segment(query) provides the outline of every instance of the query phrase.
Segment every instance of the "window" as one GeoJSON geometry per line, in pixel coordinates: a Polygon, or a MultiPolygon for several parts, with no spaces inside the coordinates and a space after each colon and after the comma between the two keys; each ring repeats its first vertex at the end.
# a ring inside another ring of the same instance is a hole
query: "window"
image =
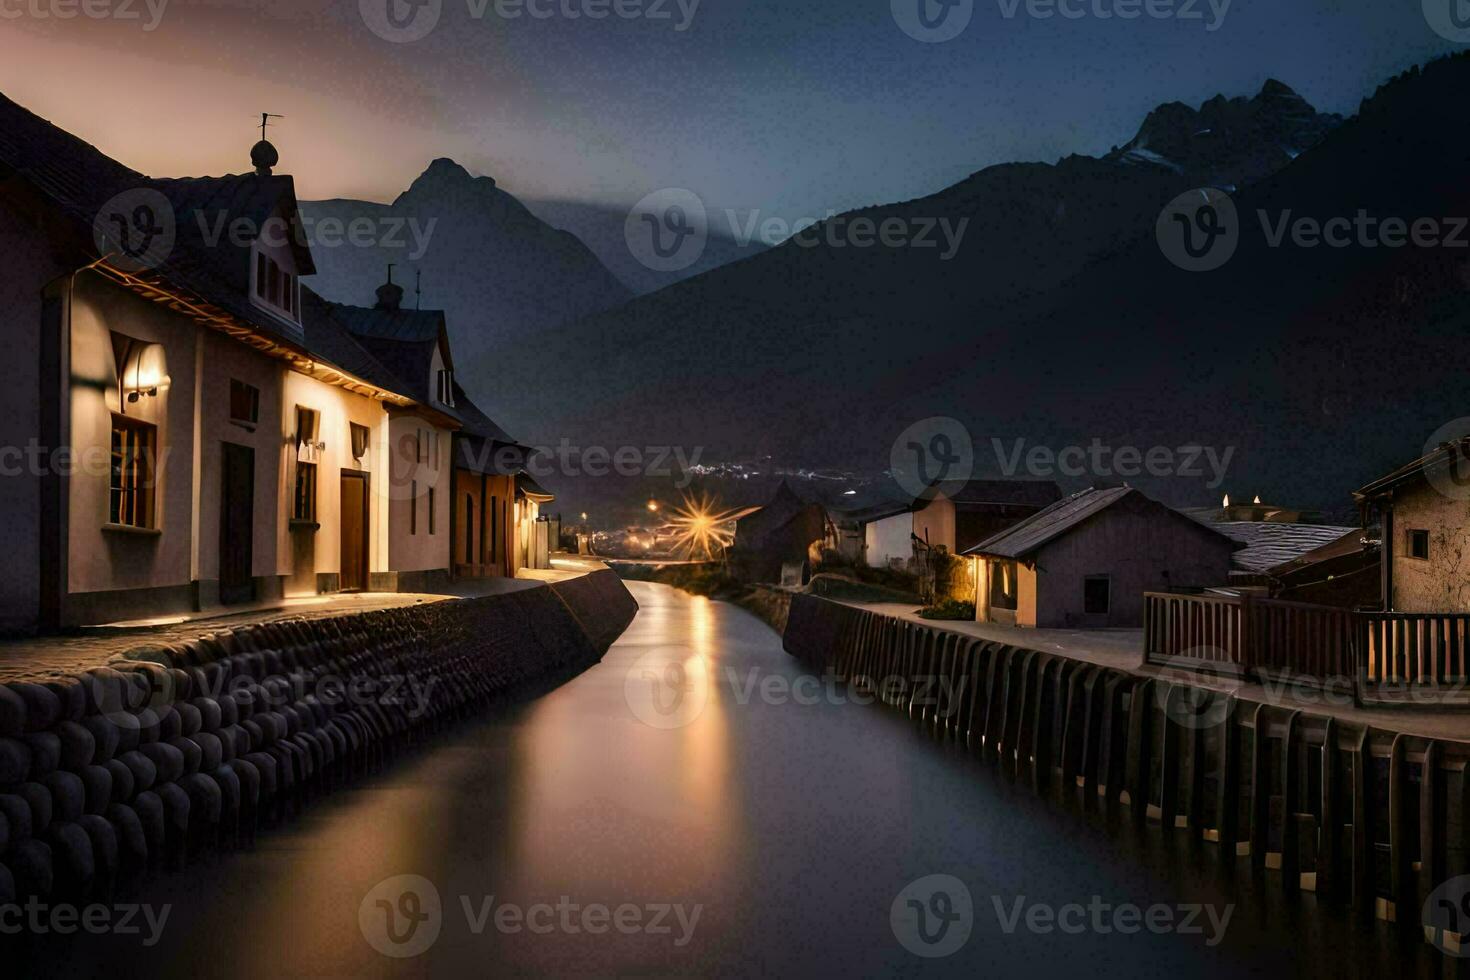
{"type": "Polygon", "coordinates": [[[1084,582],[1084,613],[1090,615],[1106,615],[1110,610],[1110,577],[1106,575],[1087,576],[1084,582]]]}
{"type": "Polygon", "coordinates": [[[1015,562],[992,562],[990,578],[990,604],[992,608],[1013,611],[1017,609],[1017,574],[1015,562]]]}
{"type": "Polygon", "coordinates": [[[112,421],[110,474],[109,523],[116,525],[140,528],[153,528],[154,504],[153,497],[156,442],[156,429],[153,425],[115,414],[112,421]]]}
{"type": "Polygon", "coordinates": [[[1410,529],[1408,533],[1408,549],[1409,557],[1422,560],[1428,560],[1430,548],[1429,535],[1428,530],[1410,529]]]}
{"type": "Polygon", "coordinates": [[[315,410],[297,405],[296,411],[296,440],[298,452],[298,457],[306,457],[307,461],[314,462],[315,458],[313,454],[320,448],[317,442],[317,429],[319,417],[319,413],[315,410]]]}
{"type": "Polygon", "coordinates": [[[498,497],[492,496],[489,503],[490,528],[489,533],[489,556],[491,561],[496,561],[499,553],[499,526],[498,517],[500,510],[498,497]]]}
{"type": "Polygon", "coordinates": [[[350,423],[351,447],[352,456],[356,460],[361,460],[366,453],[369,442],[369,428],[355,423],[350,423]]]}
{"type": "Polygon", "coordinates": [[[411,481],[410,508],[410,535],[417,535],[417,502],[418,498],[416,481],[411,481]]]}
{"type": "Polygon", "coordinates": [[[254,294],[259,303],[283,315],[293,322],[297,323],[299,280],[262,251],[257,251],[255,261],[255,285],[254,294]]]}
{"type": "Polygon", "coordinates": [[[435,487],[428,487],[428,533],[431,535],[435,534],[435,487]]]}
{"type": "Polygon", "coordinates": [[[255,425],[259,418],[259,390],[254,386],[231,378],[230,389],[230,421],[251,425],[255,425]]]}
{"type": "Polygon", "coordinates": [[[316,522],[316,506],[317,464],[298,461],[296,465],[296,476],[293,503],[292,519],[296,521],[316,522]]]}
{"type": "Polygon", "coordinates": [[[478,564],[477,556],[475,554],[474,543],[475,500],[473,494],[465,494],[465,534],[464,545],[465,563],[478,564]]]}
{"type": "Polygon", "coordinates": [[[455,403],[453,392],[453,374],[451,370],[444,369],[438,371],[438,385],[437,396],[440,403],[452,408],[455,403]]]}

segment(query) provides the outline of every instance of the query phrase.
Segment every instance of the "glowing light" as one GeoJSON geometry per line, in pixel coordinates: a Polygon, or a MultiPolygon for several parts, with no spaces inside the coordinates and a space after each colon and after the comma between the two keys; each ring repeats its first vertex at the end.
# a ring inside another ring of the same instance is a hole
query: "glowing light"
{"type": "Polygon", "coordinates": [[[718,512],[712,501],[706,496],[696,500],[686,495],[682,507],[676,508],[670,523],[674,532],[673,546],[675,551],[684,551],[690,560],[700,557],[709,560],[730,546],[735,536],[729,526],[736,511],[718,512]]]}
{"type": "Polygon", "coordinates": [[[648,502],[647,509],[651,512],[656,513],[659,509],[659,503],[655,500],[651,500],[648,502]]]}
{"type": "Polygon", "coordinates": [[[1223,501],[1223,506],[1228,509],[1231,505],[1230,502],[1230,498],[1228,494],[1225,494],[1223,501]]]}

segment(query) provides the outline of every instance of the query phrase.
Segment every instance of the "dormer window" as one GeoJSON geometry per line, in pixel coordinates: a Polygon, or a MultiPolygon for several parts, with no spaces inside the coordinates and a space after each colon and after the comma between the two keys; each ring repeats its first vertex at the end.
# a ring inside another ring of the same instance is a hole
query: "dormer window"
{"type": "Polygon", "coordinates": [[[453,371],[446,369],[442,369],[437,372],[438,389],[437,398],[440,403],[448,407],[454,407],[455,403],[453,392],[453,371]]]}
{"type": "Polygon", "coordinates": [[[293,273],[285,269],[274,259],[264,251],[257,249],[254,263],[252,292],[256,304],[279,316],[283,317],[295,324],[299,324],[299,280],[293,273]]]}

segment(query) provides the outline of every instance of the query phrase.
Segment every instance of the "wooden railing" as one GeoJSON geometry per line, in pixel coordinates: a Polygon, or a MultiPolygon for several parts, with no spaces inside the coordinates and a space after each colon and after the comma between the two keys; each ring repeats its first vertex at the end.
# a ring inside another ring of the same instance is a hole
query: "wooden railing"
{"type": "Polygon", "coordinates": [[[1248,645],[1249,668],[1257,672],[1309,678],[1321,681],[1355,678],[1359,651],[1362,647],[1363,622],[1358,614],[1350,610],[1304,603],[1249,597],[1243,600],[1244,614],[1250,633],[1248,645]]]}
{"type": "Polygon", "coordinates": [[[1288,675],[1320,681],[1355,677],[1366,626],[1358,613],[1333,607],[1252,597],[1230,597],[1145,593],[1145,658],[1147,663],[1213,669],[1232,668],[1241,673],[1288,675]]]}
{"type": "Polygon", "coordinates": [[[1203,664],[1230,665],[1246,669],[1248,649],[1244,610],[1241,600],[1235,598],[1154,593],[1145,593],[1145,654],[1147,662],[1199,661],[1203,664]]]}
{"type": "Polygon", "coordinates": [[[1470,682],[1470,613],[1357,612],[1333,607],[1252,597],[1227,597],[1145,593],[1145,663],[1208,670],[1232,669],[1242,674],[1269,675],[1336,683],[1346,679],[1366,685],[1463,686],[1470,682]]]}
{"type": "Polygon", "coordinates": [[[1372,612],[1360,614],[1365,625],[1363,674],[1368,681],[1379,683],[1436,684],[1463,684],[1467,678],[1467,658],[1470,654],[1470,614],[1452,614],[1372,612]]]}

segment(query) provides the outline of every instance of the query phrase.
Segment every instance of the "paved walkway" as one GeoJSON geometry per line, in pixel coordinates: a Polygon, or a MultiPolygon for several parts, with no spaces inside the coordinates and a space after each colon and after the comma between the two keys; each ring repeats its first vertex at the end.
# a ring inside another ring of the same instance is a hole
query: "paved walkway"
{"type": "Polygon", "coordinates": [[[1270,704],[1322,716],[1331,716],[1344,722],[1421,736],[1470,742],[1470,710],[1415,703],[1389,707],[1358,707],[1352,704],[1352,690],[1319,691],[1307,685],[1284,682],[1268,685],[1231,677],[1202,674],[1194,671],[1143,665],[1143,630],[1076,630],[1034,629],[968,621],[925,620],[918,615],[918,608],[910,604],[847,602],[843,604],[953,632],[1063,656],[1141,675],[1234,694],[1243,700],[1270,704]]]}
{"type": "Polygon", "coordinates": [[[506,593],[540,587],[547,581],[571,579],[602,566],[584,559],[574,566],[547,573],[522,570],[522,577],[470,580],[450,583],[442,593],[366,593],[308,596],[251,605],[85,628],[73,634],[0,641],[0,683],[24,680],[32,681],[72,674],[106,664],[131,648],[151,643],[174,643],[193,639],[205,634],[260,623],[289,619],[317,619],[454,599],[506,593]]]}

